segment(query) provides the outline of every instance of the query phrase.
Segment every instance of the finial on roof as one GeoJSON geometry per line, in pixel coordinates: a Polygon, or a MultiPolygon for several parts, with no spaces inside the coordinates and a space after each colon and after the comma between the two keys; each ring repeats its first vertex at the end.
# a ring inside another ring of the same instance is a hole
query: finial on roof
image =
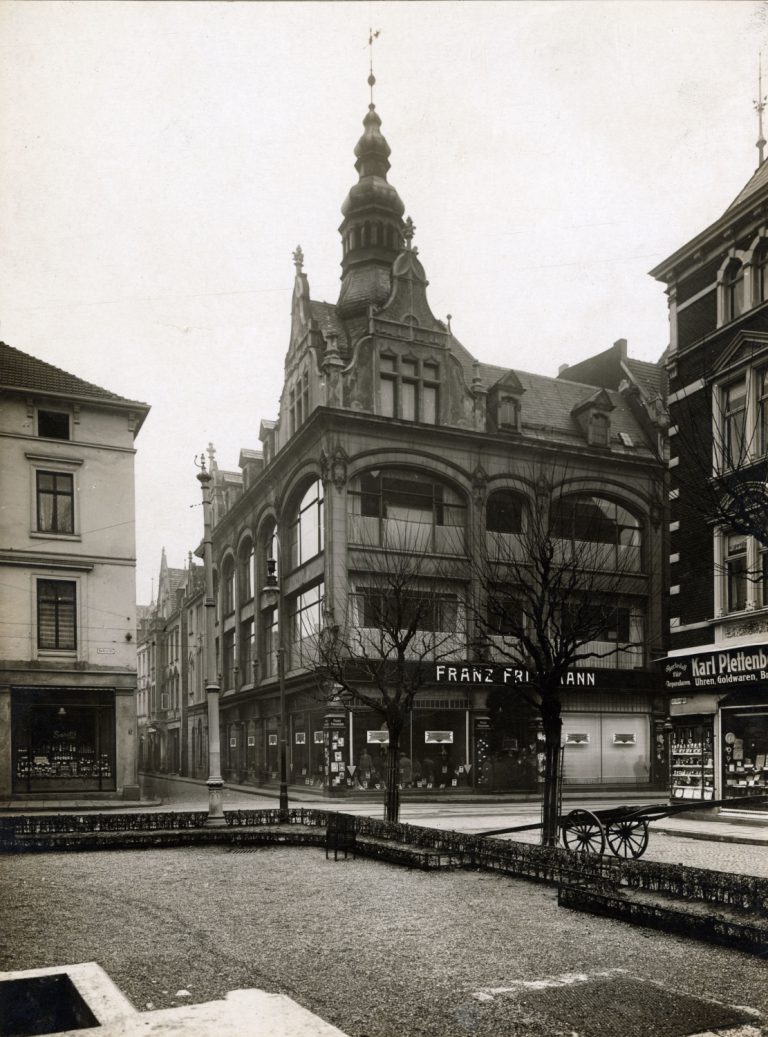
{"type": "Polygon", "coordinates": [[[373,54],[373,42],[380,34],[380,30],[374,30],[370,27],[369,32],[369,39],[368,43],[369,49],[369,76],[367,81],[370,88],[370,102],[372,106],[374,103],[373,90],[376,80],[373,71],[373,62],[372,58],[373,54]]]}
{"type": "Polygon", "coordinates": [[[293,260],[297,273],[301,273],[303,268],[304,258],[303,250],[298,244],[292,255],[293,260]]]}
{"type": "Polygon", "coordinates": [[[451,331],[451,324],[452,316],[451,314],[447,314],[446,319],[447,327],[449,334],[451,331]]]}
{"type": "Polygon", "coordinates": [[[405,222],[405,228],[403,232],[403,236],[405,240],[407,249],[410,250],[412,246],[412,241],[416,227],[409,215],[405,222]]]}
{"type": "Polygon", "coordinates": [[[215,448],[212,442],[209,442],[207,450],[209,461],[209,469],[212,473],[216,467],[215,454],[216,453],[215,448]]]}
{"type": "Polygon", "coordinates": [[[765,159],[765,149],[766,141],[764,136],[763,123],[763,114],[767,98],[762,92],[762,54],[760,51],[759,56],[758,89],[758,97],[754,104],[755,109],[758,115],[759,131],[759,137],[756,145],[759,153],[759,165],[761,166],[765,159]]]}

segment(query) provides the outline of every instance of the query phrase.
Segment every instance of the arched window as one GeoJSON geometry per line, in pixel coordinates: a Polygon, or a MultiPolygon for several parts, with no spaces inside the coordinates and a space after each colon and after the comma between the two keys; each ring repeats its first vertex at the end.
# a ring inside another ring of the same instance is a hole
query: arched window
{"type": "Polygon", "coordinates": [[[754,252],[753,264],[754,270],[754,283],[753,302],[757,304],[768,301],[768,241],[762,240],[754,252]]]}
{"type": "Polygon", "coordinates": [[[744,268],[741,262],[734,259],[728,266],[725,273],[724,287],[725,291],[725,320],[732,320],[739,316],[744,310],[744,268]]]}
{"type": "Polygon", "coordinates": [[[642,534],[640,521],[621,505],[611,500],[591,495],[561,497],[552,507],[552,528],[554,536],[573,541],[576,545],[602,544],[605,548],[593,553],[584,549],[583,558],[586,567],[591,564],[614,568],[624,571],[640,571],[642,563],[642,534]]]}
{"type": "Polygon", "coordinates": [[[324,503],[323,486],[321,480],[316,480],[305,491],[298,506],[291,528],[291,563],[292,569],[303,564],[323,551],[324,545],[324,503]]]}
{"type": "Polygon", "coordinates": [[[506,490],[494,492],[489,496],[486,508],[486,530],[490,532],[512,534],[522,533],[523,505],[522,500],[518,495],[506,490]]]}
{"type": "Polygon", "coordinates": [[[222,567],[222,610],[224,615],[228,615],[235,611],[235,569],[233,557],[229,556],[225,560],[222,567]]]}
{"type": "Polygon", "coordinates": [[[253,597],[253,563],[254,557],[253,542],[248,538],[241,545],[238,556],[239,570],[239,578],[238,582],[239,600],[241,606],[253,597]]]}
{"type": "Polygon", "coordinates": [[[348,535],[352,543],[390,547],[402,550],[457,554],[464,554],[465,505],[459,494],[450,486],[429,473],[405,469],[388,469],[361,474],[353,483],[349,496],[350,516],[348,535]]]}

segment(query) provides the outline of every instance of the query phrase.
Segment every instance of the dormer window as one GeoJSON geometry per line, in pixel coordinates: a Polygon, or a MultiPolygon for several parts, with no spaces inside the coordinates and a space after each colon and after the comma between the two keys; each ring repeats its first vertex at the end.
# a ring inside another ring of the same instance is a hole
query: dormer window
{"type": "Polygon", "coordinates": [[[587,432],[589,446],[608,447],[610,440],[610,419],[608,415],[599,411],[593,411],[588,418],[587,432]]]}
{"type": "Polygon", "coordinates": [[[520,427],[520,399],[509,396],[500,396],[498,401],[497,414],[497,421],[498,427],[518,431],[520,427]]]}

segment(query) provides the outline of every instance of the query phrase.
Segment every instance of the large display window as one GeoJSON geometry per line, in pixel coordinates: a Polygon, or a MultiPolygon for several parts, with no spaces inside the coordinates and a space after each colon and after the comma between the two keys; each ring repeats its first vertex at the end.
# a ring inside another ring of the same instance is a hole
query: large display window
{"type": "Polygon", "coordinates": [[[565,748],[563,778],[563,784],[593,784],[642,785],[650,782],[649,732],[651,718],[646,714],[618,713],[582,713],[573,711],[562,713],[562,740],[565,748]]]}
{"type": "MultiPolygon", "coordinates": [[[[723,798],[768,795],[768,709],[764,706],[746,707],[724,707],[721,712],[722,744],[723,798]]],[[[750,809],[768,810],[768,800],[750,809]]]]}
{"type": "Polygon", "coordinates": [[[114,690],[79,690],[63,688],[45,689],[14,689],[12,693],[13,792],[58,792],[111,791],[115,789],[115,711],[114,690]]]}
{"type": "Polygon", "coordinates": [[[678,719],[674,719],[670,742],[670,791],[672,799],[712,800],[714,794],[713,718],[704,716],[686,716],[678,719]]]}

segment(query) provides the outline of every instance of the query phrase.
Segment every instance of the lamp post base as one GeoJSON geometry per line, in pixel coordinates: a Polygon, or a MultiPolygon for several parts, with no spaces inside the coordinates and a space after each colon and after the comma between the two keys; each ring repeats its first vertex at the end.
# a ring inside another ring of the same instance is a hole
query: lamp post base
{"type": "Polygon", "coordinates": [[[208,788],[209,796],[209,803],[208,816],[205,822],[205,827],[222,827],[226,826],[226,820],[223,811],[223,790],[224,784],[222,778],[209,778],[206,783],[208,788]]]}

